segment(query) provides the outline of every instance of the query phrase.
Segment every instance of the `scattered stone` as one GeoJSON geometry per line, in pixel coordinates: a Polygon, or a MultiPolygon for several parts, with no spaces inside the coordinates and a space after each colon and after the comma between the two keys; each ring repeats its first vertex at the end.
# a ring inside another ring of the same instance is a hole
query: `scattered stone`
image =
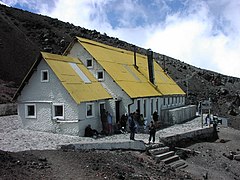
{"type": "Polygon", "coordinates": [[[240,154],[236,154],[238,155],[234,155],[233,158],[235,160],[240,161],[240,154]]]}
{"type": "Polygon", "coordinates": [[[221,140],[218,142],[222,143],[226,143],[227,142],[223,139],[219,139],[221,140]]]}

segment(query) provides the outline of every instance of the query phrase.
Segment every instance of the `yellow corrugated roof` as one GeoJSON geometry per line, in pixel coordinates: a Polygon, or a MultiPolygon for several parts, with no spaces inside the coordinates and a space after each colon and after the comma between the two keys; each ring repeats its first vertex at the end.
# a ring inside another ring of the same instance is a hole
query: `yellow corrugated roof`
{"type": "Polygon", "coordinates": [[[75,58],[64,56],[41,52],[42,56],[51,68],[63,85],[75,101],[75,102],[79,104],[79,103],[89,101],[112,98],[108,93],[102,86],[79,60],[75,58]],[[72,67],[71,64],[72,64],[81,70],[86,77],[92,82],[90,83],[85,83],[83,79],[77,73],[72,67]]]}
{"type": "Polygon", "coordinates": [[[82,44],[84,47],[109,74],[114,80],[131,98],[144,97],[154,96],[169,95],[178,95],[176,94],[185,95],[184,91],[171,79],[155,61],[154,62],[155,86],[148,80],[148,66],[147,57],[137,53],[137,63],[138,69],[134,68],[133,52],[110,46],[90,40],[82,38],[77,37],[78,42],[82,44]]]}

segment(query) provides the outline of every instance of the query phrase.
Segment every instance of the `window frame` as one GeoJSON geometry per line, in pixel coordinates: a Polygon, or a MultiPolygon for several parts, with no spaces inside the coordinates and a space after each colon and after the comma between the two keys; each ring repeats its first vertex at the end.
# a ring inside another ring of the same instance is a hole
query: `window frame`
{"type": "Polygon", "coordinates": [[[25,118],[32,119],[36,119],[36,104],[25,104],[25,118]],[[34,108],[34,115],[29,115],[28,111],[29,113],[28,108],[29,106],[33,106],[34,108]]]}
{"type": "Polygon", "coordinates": [[[104,81],[105,77],[104,75],[104,71],[102,70],[97,70],[97,76],[96,74],[98,81],[104,81]],[[102,73],[102,78],[99,78],[99,73],[102,73]]]}
{"type": "Polygon", "coordinates": [[[94,103],[86,103],[86,118],[90,118],[94,117],[95,113],[94,112],[94,103]],[[91,109],[92,113],[91,115],[88,115],[88,105],[91,105],[92,107],[92,111],[91,109]]]}
{"type": "Polygon", "coordinates": [[[88,69],[92,69],[93,67],[93,59],[90,59],[90,58],[86,60],[86,66],[88,69]],[[88,62],[91,61],[91,66],[88,65],[88,62]]]}
{"type": "Polygon", "coordinates": [[[47,70],[41,70],[41,82],[49,82],[49,71],[47,70]],[[44,78],[44,73],[47,73],[47,79],[46,80],[42,78],[44,78]]]}
{"type": "Polygon", "coordinates": [[[65,116],[65,114],[64,103],[53,103],[52,108],[52,113],[53,119],[59,119],[63,120],[65,116]],[[62,116],[56,116],[55,111],[55,107],[57,106],[62,106],[62,116]]]}

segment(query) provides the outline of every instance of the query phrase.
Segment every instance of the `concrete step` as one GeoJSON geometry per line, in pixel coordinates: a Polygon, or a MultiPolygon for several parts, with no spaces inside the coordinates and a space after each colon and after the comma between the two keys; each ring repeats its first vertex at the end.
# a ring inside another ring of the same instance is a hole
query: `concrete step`
{"type": "Polygon", "coordinates": [[[183,169],[187,167],[189,165],[185,163],[185,164],[176,168],[177,169],[183,169]]]}
{"type": "Polygon", "coordinates": [[[161,147],[154,149],[150,149],[149,152],[150,154],[155,155],[161,154],[169,151],[169,147],[163,146],[165,147],[161,147]]]}
{"type": "Polygon", "coordinates": [[[162,143],[156,143],[152,144],[147,144],[145,145],[148,150],[152,149],[161,148],[159,147],[163,147],[166,146],[162,143]]]}
{"type": "Polygon", "coordinates": [[[180,159],[178,155],[173,155],[175,156],[172,156],[168,158],[162,160],[162,162],[166,163],[164,164],[169,164],[176,161],[180,159]]]}
{"type": "Polygon", "coordinates": [[[178,160],[169,164],[172,168],[179,169],[180,169],[184,168],[188,166],[186,162],[187,161],[185,161],[181,159],[178,160]]]}
{"type": "Polygon", "coordinates": [[[162,160],[166,159],[175,155],[175,152],[174,151],[170,151],[168,152],[167,152],[160,154],[154,156],[154,159],[157,161],[155,162],[160,162],[162,160]]]}

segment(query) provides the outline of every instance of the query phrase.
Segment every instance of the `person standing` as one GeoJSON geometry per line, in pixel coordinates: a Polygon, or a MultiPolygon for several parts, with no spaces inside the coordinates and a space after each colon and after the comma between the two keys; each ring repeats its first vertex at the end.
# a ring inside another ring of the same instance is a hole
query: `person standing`
{"type": "Polygon", "coordinates": [[[126,125],[128,117],[127,114],[123,114],[121,117],[120,122],[120,129],[124,130],[125,132],[126,130],[126,125]]]}
{"type": "Polygon", "coordinates": [[[154,122],[158,121],[158,114],[156,110],[153,114],[153,118],[154,122]]]}
{"type": "Polygon", "coordinates": [[[131,112],[128,118],[130,133],[130,140],[135,140],[135,136],[136,126],[133,116],[133,115],[131,112]]]}
{"type": "Polygon", "coordinates": [[[210,126],[211,119],[209,114],[208,113],[205,119],[205,124],[206,126],[210,126]]]}
{"type": "Polygon", "coordinates": [[[113,132],[112,131],[112,115],[108,112],[107,116],[108,126],[108,133],[110,136],[113,132]]]}
{"type": "Polygon", "coordinates": [[[151,141],[151,138],[154,144],[155,140],[156,129],[155,125],[153,121],[151,121],[149,127],[149,135],[150,133],[149,140],[149,145],[151,141]]]}

